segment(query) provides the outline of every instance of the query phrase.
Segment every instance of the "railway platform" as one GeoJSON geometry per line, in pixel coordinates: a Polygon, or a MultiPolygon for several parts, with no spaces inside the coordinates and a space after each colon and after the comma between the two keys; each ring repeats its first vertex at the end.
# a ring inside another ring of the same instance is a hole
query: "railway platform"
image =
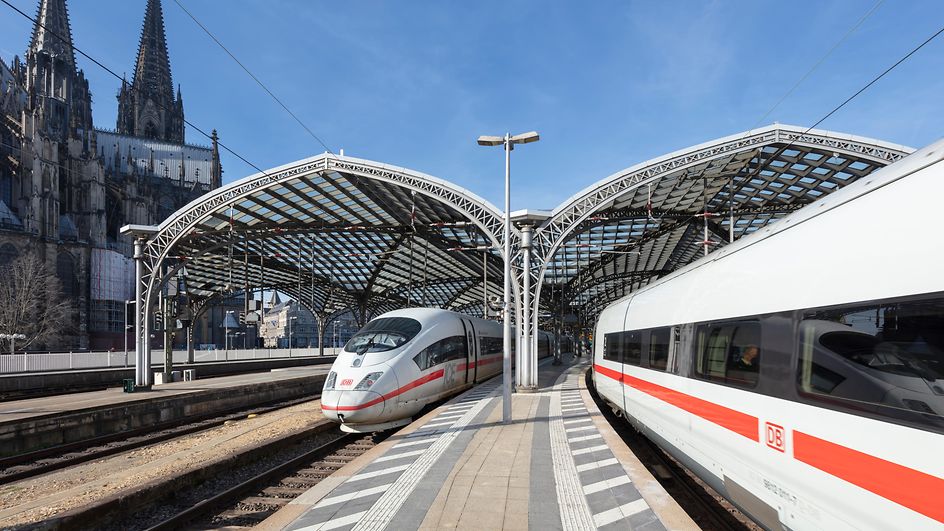
{"type": "Polygon", "coordinates": [[[0,457],[20,454],[40,449],[108,435],[150,425],[156,426],[185,418],[205,416],[264,403],[307,396],[315,397],[320,391],[331,365],[325,364],[272,370],[268,372],[253,373],[164,384],[143,392],[125,393],[119,387],[97,391],[0,402],[0,457]]]}
{"type": "Polygon", "coordinates": [[[509,530],[600,529],[698,529],[694,522],[661,487],[607,423],[589,395],[584,378],[590,360],[566,356],[563,366],[540,365],[538,392],[512,394],[512,423],[502,423],[501,376],[458,396],[409,425],[329,477],[264,522],[262,529],[318,530],[443,529],[509,530]]]}

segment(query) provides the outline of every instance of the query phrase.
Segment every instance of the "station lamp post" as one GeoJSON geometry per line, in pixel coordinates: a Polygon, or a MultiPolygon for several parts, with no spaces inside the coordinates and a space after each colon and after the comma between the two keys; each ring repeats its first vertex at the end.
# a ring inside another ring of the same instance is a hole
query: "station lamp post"
{"type": "Polygon", "coordinates": [[[19,333],[15,333],[13,334],[0,334],[0,339],[6,339],[10,340],[10,353],[11,355],[15,354],[15,340],[26,340],[26,335],[19,333]]]}
{"type": "Polygon", "coordinates": [[[507,133],[503,137],[495,136],[480,136],[477,141],[478,145],[487,146],[503,145],[505,152],[505,202],[504,245],[504,293],[503,304],[504,310],[503,327],[503,422],[508,424],[511,420],[511,388],[512,384],[511,369],[511,323],[510,319],[511,305],[511,281],[510,210],[510,154],[516,144],[524,144],[538,141],[540,138],[537,132],[532,131],[513,136],[507,133]]]}

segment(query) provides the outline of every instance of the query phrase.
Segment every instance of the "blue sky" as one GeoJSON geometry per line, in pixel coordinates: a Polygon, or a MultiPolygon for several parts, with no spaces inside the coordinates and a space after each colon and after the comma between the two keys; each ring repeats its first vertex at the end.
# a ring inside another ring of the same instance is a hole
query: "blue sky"
{"type": "MultiPolygon", "coordinates": [[[[876,4],[875,0],[799,1],[615,1],[343,2],[288,0],[179,0],[333,150],[421,171],[460,184],[499,206],[503,204],[503,159],[500,149],[476,146],[477,135],[540,131],[542,141],[518,148],[512,155],[513,208],[552,208],[583,188],[619,170],[672,151],[752,128],[788,90],[876,4]]],[[[325,151],[186,16],[173,0],[162,0],[174,82],[181,85],[187,119],[205,130],[217,129],[223,142],[259,167],[267,169],[325,151]]],[[[944,25],[944,1],[886,0],[763,123],[812,124],[944,25]]],[[[944,39],[942,35],[819,127],[919,147],[940,138],[944,116],[944,39]]],[[[74,44],[118,72],[132,74],[146,0],[69,0],[74,44]]],[[[82,57],[77,59],[90,81],[96,126],[114,128],[119,82],[82,57]]],[[[0,4],[0,58],[7,62],[27,48],[31,23],[0,4]]],[[[223,154],[225,183],[255,172],[232,155],[223,154]]],[[[35,14],[36,0],[9,0],[28,13],[35,14]]],[[[188,142],[208,144],[196,131],[187,130],[188,142]]]]}

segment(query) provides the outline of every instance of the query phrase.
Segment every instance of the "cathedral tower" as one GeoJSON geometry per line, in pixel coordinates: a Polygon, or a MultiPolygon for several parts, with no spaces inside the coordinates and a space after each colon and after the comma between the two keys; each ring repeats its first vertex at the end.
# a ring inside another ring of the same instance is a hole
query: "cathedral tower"
{"type": "Polygon", "coordinates": [[[176,143],[184,143],[184,122],[182,98],[179,89],[175,97],[173,88],[165,35],[162,9],[160,0],[148,0],[138,52],[134,76],[130,85],[124,81],[118,96],[119,101],[117,124],[118,133],[176,143]]]}
{"type": "Polygon", "coordinates": [[[82,72],[77,72],[71,32],[65,0],[41,0],[38,10],[30,44],[26,54],[25,72],[21,73],[29,98],[29,108],[35,109],[35,129],[51,140],[62,141],[72,138],[82,139],[86,142],[85,149],[89,149],[88,142],[92,128],[91,105],[88,83],[82,72]]]}

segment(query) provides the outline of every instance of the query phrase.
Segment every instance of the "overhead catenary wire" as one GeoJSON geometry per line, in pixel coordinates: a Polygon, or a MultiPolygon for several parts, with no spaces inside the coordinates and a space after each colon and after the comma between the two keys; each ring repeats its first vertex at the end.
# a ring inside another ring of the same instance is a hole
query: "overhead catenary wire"
{"type": "MultiPolygon", "coordinates": [[[[64,43],[69,44],[73,51],[84,57],[120,81],[124,81],[123,77],[118,75],[116,72],[82,50],[69,42],[55,31],[47,27],[31,16],[10,3],[9,0],[0,0],[1,2],[9,7],[34,24],[44,29],[44,31],[60,40],[64,43]]],[[[264,175],[269,176],[266,172],[232,149],[222,142],[217,139],[217,145],[260,173],[264,175]]],[[[212,136],[188,120],[183,119],[184,123],[211,141],[213,140],[212,136]]],[[[154,103],[163,110],[170,110],[166,107],[156,102],[154,103]]]]}
{"type": "Polygon", "coordinates": [[[173,0],[188,16],[195,23],[229,56],[278,104],[315,140],[329,153],[334,154],[334,152],[305,124],[256,76],[202,23],[182,4],[180,0],[173,0]]]}
{"type": "MultiPolygon", "coordinates": [[[[805,135],[838,111],[881,79],[944,32],[944,25],[933,34],[878,75],[857,91],[827,113],[813,124],[804,130],[799,136],[805,135]]],[[[767,164],[758,164],[754,173],[747,177],[752,178],[759,174],[770,163],[795,144],[796,139],[792,139],[769,157],[767,164]]]]}
{"type": "Polygon", "coordinates": [[[755,129],[771,114],[816,70],[823,64],[828,57],[852,35],[884,2],[884,0],[878,0],[831,48],[824,54],[819,59],[763,116],[761,116],[748,132],[748,136],[755,129]]]}

